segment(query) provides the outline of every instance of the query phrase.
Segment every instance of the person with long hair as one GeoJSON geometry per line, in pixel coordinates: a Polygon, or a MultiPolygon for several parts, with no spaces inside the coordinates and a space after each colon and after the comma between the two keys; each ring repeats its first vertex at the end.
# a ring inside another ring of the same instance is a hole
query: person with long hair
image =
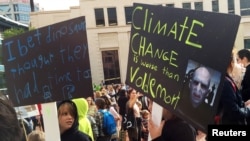
{"type": "Polygon", "coordinates": [[[136,125],[132,127],[134,128],[127,128],[128,135],[129,139],[129,141],[141,141],[141,120],[140,109],[136,103],[136,102],[138,99],[138,95],[137,91],[133,88],[130,88],[128,91],[128,95],[129,99],[126,104],[126,115],[132,115],[135,119],[136,122],[132,124],[134,124],[136,125]]]}
{"type": "Polygon", "coordinates": [[[14,108],[9,100],[5,95],[1,93],[0,100],[0,137],[1,141],[21,141],[23,137],[23,131],[21,127],[20,126],[15,109],[14,108]]]}

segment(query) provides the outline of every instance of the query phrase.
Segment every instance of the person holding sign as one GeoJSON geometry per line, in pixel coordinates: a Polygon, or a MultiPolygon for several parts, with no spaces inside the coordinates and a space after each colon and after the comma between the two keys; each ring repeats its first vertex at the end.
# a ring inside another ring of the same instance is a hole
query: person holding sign
{"type": "Polygon", "coordinates": [[[195,128],[183,120],[177,117],[167,109],[163,108],[163,120],[158,128],[157,126],[156,126],[151,117],[148,124],[148,127],[149,131],[152,141],[192,141],[196,141],[196,136],[197,134],[195,128]]]}
{"type": "Polygon", "coordinates": [[[217,115],[215,119],[216,119],[216,124],[228,124],[245,125],[247,124],[246,119],[246,118],[250,118],[250,100],[249,100],[245,102],[243,100],[240,92],[232,78],[229,75],[232,71],[235,64],[234,63],[233,56],[232,54],[230,64],[228,65],[227,72],[225,78],[221,96],[220,99],[217,115]]]}
{"type": "Polygon", "coordinates": [[[78,122],[78,117],[77,108],[75,104],[75,103],[70,100],[65,100],[59,103],[58,104],[58,114],[59,126],[61,137],[61,141],[91,141],[91,138],[86,134],[78,130],[79,123],[78,122]]]}

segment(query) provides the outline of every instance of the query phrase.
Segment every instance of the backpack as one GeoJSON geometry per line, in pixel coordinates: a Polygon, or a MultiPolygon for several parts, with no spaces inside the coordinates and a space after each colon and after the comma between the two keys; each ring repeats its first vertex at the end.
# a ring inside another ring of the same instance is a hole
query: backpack
{"type": "Polygon", "coordinates": [[[116,126],[117,128],[116,123],[114,116],[108,111],[100,110],[98,111],[101,112],[103,115],[103,125],[104,133],[108,135],[112,135],[112,134],[116,133],[116,126]]]}

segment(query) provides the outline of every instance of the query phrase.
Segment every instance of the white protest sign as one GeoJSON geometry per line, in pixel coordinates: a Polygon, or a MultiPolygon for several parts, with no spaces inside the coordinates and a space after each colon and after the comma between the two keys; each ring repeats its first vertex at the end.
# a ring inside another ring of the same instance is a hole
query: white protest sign
{"type": "Polygon", "coordinates": [[[48,103],[42,104],[42,111],[44,124],[45,136],[46,141],[60,141],[60,137],[59,126],[57,110],[56,102],[50,102],[52,103],[48,103]]]}

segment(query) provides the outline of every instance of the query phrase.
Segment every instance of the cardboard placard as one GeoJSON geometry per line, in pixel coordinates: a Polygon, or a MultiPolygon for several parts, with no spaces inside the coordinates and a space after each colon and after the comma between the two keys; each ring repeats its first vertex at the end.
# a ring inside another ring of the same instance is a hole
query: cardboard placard
{"type": "Polygon", "coordinates": [[[5,68],[8,93],[10,98],[15,106],[27,105],[57,101],[74,98],[91,96],[93,92],[88,48],[85,17],[84,16],[54,24],[31,31],[24,34],[9,38],[3,41],[3,57],[5,68]]]}
{"type": "Polygon", "coordinates": [[[229,61],[240,21],[240,16],[230,14],[226,14],[192,10],[150,5],[135,3],[133,8],[131,34],[128,62],[126,81],[127,84],[144,94],[160,105],[172,111],[189,122],[197,128],[205,132],[208,124],[213,123],[213,117],[216,111],[223,81],[220,81],[224,78],[229,61]],[[202,110],[185,109],[187,100],[190,100],[188,90],[183,89],[188,85],[187,77],[190,70],[193,70],[201,66],[207,67],[211,75],[210,90],[214,89],[212,98],[204,100],[203,104],[206,104],[206,108],[201,108],[202,110]]]}

